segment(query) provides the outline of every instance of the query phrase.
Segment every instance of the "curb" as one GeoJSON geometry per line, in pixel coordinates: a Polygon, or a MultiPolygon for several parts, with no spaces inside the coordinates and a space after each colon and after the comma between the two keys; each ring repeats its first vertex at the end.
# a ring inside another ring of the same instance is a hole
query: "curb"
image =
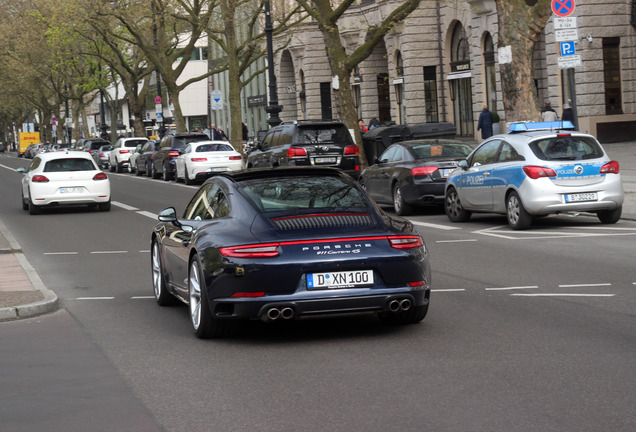
{"type": "Polygon", "coordinates": [[[0,253],[11,253],[15,256],[31,283],[35,291],[40,292],[44,298],[39,301],[16,306],[6,307],[0,308],[0,321],[8,321],[32,317],[52,312],[58,309],[59,305],[59,301],[57,295],[52,291],[46,288],[39,276],[23,254],[21,248],[15,239],[0,220],[0,233],[9,244],[9,249],[2,247],[0,253]]]}

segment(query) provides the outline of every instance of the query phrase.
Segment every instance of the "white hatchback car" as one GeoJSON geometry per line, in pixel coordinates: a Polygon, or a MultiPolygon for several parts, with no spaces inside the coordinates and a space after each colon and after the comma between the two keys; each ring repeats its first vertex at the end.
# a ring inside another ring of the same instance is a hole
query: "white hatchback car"
{"type": "Polygon", "coordinates": [[[243,163],[241,155],[227,141],[196,141],[188,144],[180,153],[176,160],[176,173],[175,180],[183,179],[186,184],[192,184],[194,180],[201,181],[220,172],[233,171],[243,169],[243,163]]]}
{"type": "Polygon", "coordinates": [[[624,195],[618,162],[611,159],[596,139],[591,135],[574,131],[571,122],[512,123],[509,127],[510,134],[493,136],[476,148],[466,159],[459,162],[459,167],[448,176],[445,192],[445,210],[450,221],[459,222],[468,220],[473,212],[501,213],[507,215],[509,225],[514,229],[524,229],[530,226],[534,217],[565,212],[586,212],[595,213],[603,224],[615,224],[621,217],[624,195]]]}
{"type": "Polygon", "coordinates": [[[97,167],[91,155],[86,152],[65,151],[44,153],[35,156],[28,169],[20,168],[16,171],[25,174],[22,180],[22,206],[24,210],[29,210],[30,214],[39,214],[44,207],[87,205],[98,207],[100,211],[109,211],[111,206],[111,192],[110,183],[107,175],[97,167]]]}
{"type": "Polygon", "coordinates": [[[130,158],[139,144],[145,144],[149,140],[144,137],[132,137],[130,138],[119,138],[113,147],[109,155],[109,167],[111,172],[115,172],[122,173],[125,167],[128,172],[129,160],[130,158]]]}

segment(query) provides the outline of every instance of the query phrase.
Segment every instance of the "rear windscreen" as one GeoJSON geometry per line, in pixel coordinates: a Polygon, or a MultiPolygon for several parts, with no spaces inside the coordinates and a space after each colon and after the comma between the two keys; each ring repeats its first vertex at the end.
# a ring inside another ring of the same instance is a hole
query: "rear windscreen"
{"type": "Polygon", "coordinates": [[[346,145],[352,145],[353,143],[350,132],[343,126],[326,125],[322,126],[313,125],[310,127],[299,127],[297,133],[295,144],[301,144],[334,143],[346,145]]]}
{"type": "Polygon", "coordinates": [[[530,148],[539,159],[549,161],[558,161],[579,160],[594,159],[603,157],[604,153],[600,146],[595,139],[588,137],[565,135],[563,136],[552,137],[534,141],[529,144],[530,148]]]}
{"type": "Polygon", "coordinates": [[[53,160],[46,162],[43,172],[58,172],[81,171],[92,171],[97,169],[94,164],[91,160],[75,158],[70,158],[66,159],[59,159],[53,160]]]}
{"type": "Polygon", "coordinates": [[[148,141],[144,140],[131,140],[129,141],[125,141],[124,146],[127,147],[137,147],[137,145],[142,144],[143,144],[148,141]]]}
{"type": "Polygon", "coordinates": [[[369,205],[362,193],[351,183],[346,182],[337,177],[321,177],[301,176],[303,177],[272,178],[253,180],[242,182],[240,188],[256,207],[265,212],[291,210],[323,210],[343,208],[354,209],[368,209],[369,205]]]}
{"type": "Polygon", "coordinates": [[[195,152],[203,152],[224,151],[232,151],[234,150],[232,146],[224,144],[207,144],[203,145],[199,145],[196,149],[195,152]]]}

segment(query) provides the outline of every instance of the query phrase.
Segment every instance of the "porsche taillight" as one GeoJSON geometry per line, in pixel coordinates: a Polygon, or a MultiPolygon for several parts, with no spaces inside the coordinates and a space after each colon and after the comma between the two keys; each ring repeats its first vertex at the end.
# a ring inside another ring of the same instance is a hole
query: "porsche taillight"
{"type": "Polygon", "coordinates": [[[191,158],[191,161],[194,162],[203,162],[207,161],[207,158],[203,157],[204,158],[199,157],[197,158],[191,158]]]}
{"type": "Polygon", "coordinates": [[[175,158],[179,156],[179,151],[169,151],[168,156],[168,157],[173,158],[175,158]]]}
{"type": "Polygon", "coordinates": [[[269,244],[263,244],[245,245],[230,247],[220,248],[219,253],[224,256],[238,258],[267,258],[279,256],[278,246],[281,244],[277,243],[271,243],[269,244]]]}
{"type": "Polygon", "coordinates": [[[415,248],[423,246],[423,242],[420,236],[389,236],[388,239],[390,244],[393,248],[400,249],[406,249],[415,248]]]}

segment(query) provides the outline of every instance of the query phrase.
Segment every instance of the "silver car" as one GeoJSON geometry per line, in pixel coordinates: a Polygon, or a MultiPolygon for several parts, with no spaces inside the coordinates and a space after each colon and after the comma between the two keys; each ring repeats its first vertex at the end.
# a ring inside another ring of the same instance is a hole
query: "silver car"
{"type": "Polygon", "coordinates": [[[445,211],[450,220],[456,222],[468,221],[472,212],[498,213],[507,215],[509,225],[516,230],[526,229],[531,225],[533,217],[566,212],[594,212],[603,224],[614,224],[620,219],[624,197],[618,162],[610,159],[598,141],[591,135],[574,131],[571,122],[512,123],[509,127],[509,134],[492,136],[474,150],[466,160],[460,161],[459,168],[450,174],[445,187],[445,211]]]}

